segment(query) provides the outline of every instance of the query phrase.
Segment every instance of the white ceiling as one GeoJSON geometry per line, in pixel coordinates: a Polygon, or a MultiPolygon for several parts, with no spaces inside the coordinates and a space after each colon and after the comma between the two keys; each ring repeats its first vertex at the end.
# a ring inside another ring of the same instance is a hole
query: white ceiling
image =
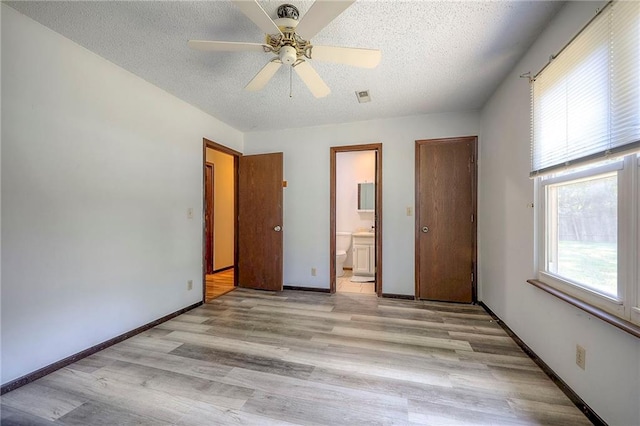
{"type": "MultiPolygon", "coordinates": [[[[261,92],[247,92],[242,89],[272,56],[267,53],[219,53],[194,51],[187,47],[188,39],[258,42],[265,41],[262,32],[230,2],[221,1],[169,1],[7,2],[10,6],[79,44],[241,131],[266,130],[366,120],[376,118],[479,109],[562,5],[561,1],[357,1],[311,40],[317,44],[382,49],[381,65],[374,69],[361,69],[339,64],[311,62],[332,92],[327,98],[315,99],[293,72],[293,96],[289,97],[289,69],[284,66],[261,92]],[[354,91],[370,89],[372,102],[359,105],[354,91]]],[[[312,1],[279,0],[259,2],[270,16],[275,19],[277,6],[286,2],[294,4],[304,16],[312,1]]]]}

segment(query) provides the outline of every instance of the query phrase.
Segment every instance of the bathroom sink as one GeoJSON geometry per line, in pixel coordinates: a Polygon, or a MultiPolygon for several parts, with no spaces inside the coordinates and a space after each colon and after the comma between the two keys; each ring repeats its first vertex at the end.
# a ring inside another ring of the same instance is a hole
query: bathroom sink
{"type": "Polygon", "coordinates": [[[352,234],[354,235],[352,236],[359,237],[374,237],[375,234],[372,232],[356,232],[352,234]]]}

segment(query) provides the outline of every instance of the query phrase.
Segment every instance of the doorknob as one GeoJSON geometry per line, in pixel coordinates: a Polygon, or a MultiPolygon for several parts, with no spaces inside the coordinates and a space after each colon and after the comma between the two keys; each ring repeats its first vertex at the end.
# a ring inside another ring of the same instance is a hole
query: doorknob
{"type": "Polygon", "coordinates": [[[280,228],[282,227],[278,225],[274,227],[273,229],[275,230],[273,231],[280,232],[282,228],[280,228]]]}
{"type": "Polygon", "coordinates": [[[422,226],[422,231],[423,233],[427,233],[429,230],[430,229],[426,226],[424,226],[423,228],[422,226]]]}

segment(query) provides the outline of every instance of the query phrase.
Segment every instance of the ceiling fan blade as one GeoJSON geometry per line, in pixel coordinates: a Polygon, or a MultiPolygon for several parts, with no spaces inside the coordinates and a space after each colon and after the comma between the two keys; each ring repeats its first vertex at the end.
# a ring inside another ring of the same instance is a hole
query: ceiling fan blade
{"type": "Polygon", "coordinates": [[[256,0],[233,0],[232,2],[252,21],[266,34],[281,34],[281,31],[275,23],[264,10],[256,0]]]}
{"type": "Polygon", "coordinates": [[[226,52],[249,51],[264,52],[265,46],[268,50],[269,47],[263,44],[257,43],[234,42],[218,41],[188,40],[188,46],[193,49],[203,51],[222,51],[226,52]]]}
{"type": "Polygon", "coordinates": [[[281,66],[283,64],[279,61],[271,61],[266,64],[246,86],[245,85],[245,90],[252,91],[257,91],[262,89],[270,80],[281,66]]]}
{"type": "Polygon", "coordinates": [[[341,1],[329,0],[316,0],[302,18],[296,28],[296,33],[306,40],[309,40],[345,10],[356,0],[341,1]]]}
{"type": "Polygon", "coordinates": [[[315,97],[320,98],[327,96],[331,92],[329,88],[311,65],[305,61],[294,66],[294,69],[315,97]]]}
{"type": "Polygon", "coordinates": [[[381,51],[376,49],[368,49],[330,46],[323,46],[313,45],[311,52],[311,59],[316,60],[344,64],[364,68],[376,68],[381,59],[381,51]]]}

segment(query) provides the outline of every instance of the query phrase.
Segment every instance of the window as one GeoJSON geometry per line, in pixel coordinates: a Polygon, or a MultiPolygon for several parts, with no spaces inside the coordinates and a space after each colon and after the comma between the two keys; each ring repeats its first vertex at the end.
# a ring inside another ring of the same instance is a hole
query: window
{"type": "Polygon", "coordinates": [[[634,193],[638,186],[631,183],[638,178],[637,156],[633,154],[578,169],[547,175],[538,179],[540,216],[539,279],[604,310],[629,320],[630,307],[639,305],[631,302],[625,307],[625,295],[633,293],[633,288],[628,289],[626,283],[634,279],[636,262],[627,258],[627,254],[634,251],[634,238],[629,238],[637,227],[637,210],[628,201],[637,199],[638,195],[634,193]]]}
{"type": "Polygon", "coordinates": [[[547,253],[547,270],[579,285],[615,299],[619,298],[618,279],[617,242],[618,222],[617,218],[618,208],[618,171],[597,173],[594,169],[594,173],[582,178],[569,178],[554,182],[546,182],[547,225],[546,229],[547,253]]]}
{"type": "Polygon", "coordinates": [[[538,280],[572,296],[626,320],[640,325],[640,224],[640,101],[640,2],[611,2],[532,80],[532,173],[538,193],[537,228],[537,260],[538,280]]]}

